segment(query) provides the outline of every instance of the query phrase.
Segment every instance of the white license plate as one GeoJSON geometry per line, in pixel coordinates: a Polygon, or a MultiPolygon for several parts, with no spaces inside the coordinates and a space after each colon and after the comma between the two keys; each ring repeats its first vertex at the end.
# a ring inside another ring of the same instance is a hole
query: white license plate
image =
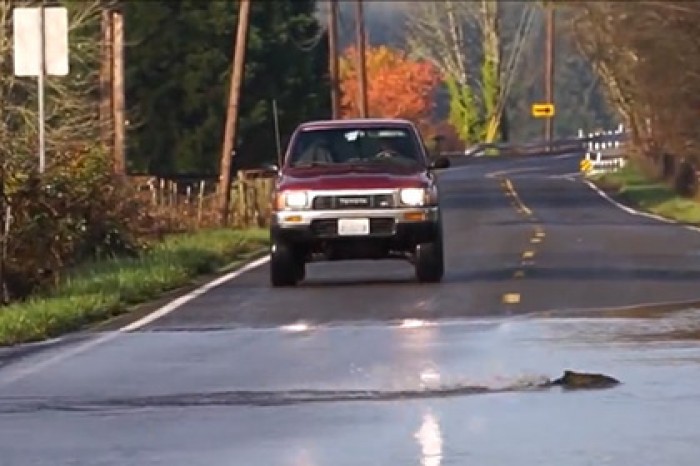
{"type": "Polygon", "coordinates": [[[368,235],[370,232],[370,223],[368,218],[349,218],[347,219],[338,219],[338,235],[343,236],[355,236],[368,235]]]}

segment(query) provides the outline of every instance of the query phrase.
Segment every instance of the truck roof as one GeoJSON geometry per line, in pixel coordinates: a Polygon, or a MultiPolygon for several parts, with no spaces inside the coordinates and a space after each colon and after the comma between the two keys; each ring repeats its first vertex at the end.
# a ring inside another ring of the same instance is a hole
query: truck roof
{"type": "Polygon", "coordinates": [[[326,129],[333,128],[346,128],[386,126],[407,127],[413,128],[414,124],[410,121],[405,119],[391,118],[357,118],[353,119],[323,120],[310,121],[302,123],[299,127],[300,130],[326,129]]]}

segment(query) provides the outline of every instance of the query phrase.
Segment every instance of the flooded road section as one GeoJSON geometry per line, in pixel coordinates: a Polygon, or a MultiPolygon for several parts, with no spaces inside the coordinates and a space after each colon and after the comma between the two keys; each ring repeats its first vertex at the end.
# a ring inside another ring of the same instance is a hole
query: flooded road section
{"type": "Polygon", "coordinates": [[[160,331],[126,334],[97,347],[31,371],[35,365],[54,357],[49,349],[5,366],[0,383],[0,465],[306,465],[547,465],[697,465],[700,452],[700,341],[690,338],[700,325],[700,312],[690,311],[661,316],[590,318],[529,318],[428,322],[412,319],[394,324],[322,327],[301,323],[280,328],[186,332],[160,331]],[[559,376],[566,369],[606,373],[622,380],[622,385],[606,390],[566,391],[556,387],[533,391],[532,385],[559,376]]]}

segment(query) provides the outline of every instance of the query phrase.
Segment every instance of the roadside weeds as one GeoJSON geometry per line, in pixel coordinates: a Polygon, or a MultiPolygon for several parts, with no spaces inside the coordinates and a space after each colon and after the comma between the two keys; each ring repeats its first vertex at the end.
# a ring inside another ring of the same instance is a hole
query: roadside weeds
{"type": "Polygon", "coordinates": [[[588,179],[602,190],[613,196],[619,201],[631,207],[669,219],[687,225],[700,225],[700,202],[680,196],[669,186],[660,181],[651,180],[637,167],[633,164],[629,164],[616,172],[592,176],[588,179]]]}
{"type": "Polygon", "coordinates": [[[268,231],[263,229],[239,230],[222,229],[218,230],[205,230],[191,234],[171,236],[148,252],[137,258],[119,258],[86,264],[74,270],[53,291],[0,308],[0,346],[9,346],[52,338],[125,313],[133,306],[155,299],[167,292],[187,285],[200,276],[235,267],[243,262],[252,254],[262,249],[268,242],[268,231]]]}

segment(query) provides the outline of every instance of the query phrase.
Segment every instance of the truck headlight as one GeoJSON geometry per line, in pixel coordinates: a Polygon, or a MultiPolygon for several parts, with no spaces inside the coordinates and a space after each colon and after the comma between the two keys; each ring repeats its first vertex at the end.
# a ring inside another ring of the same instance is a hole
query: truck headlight
{"type": "Polygon", "coordinates": [[[285,208],[300,209],[307,207],[308,199],[308,194],[304,191],[284,191],[277,194],[276,203],[276,208],[280,210],[285,208]]]}
{"type": "Polygon", "coordinates": [[[414,207],[423,206],[426,201],[426,190],[421,188],[406,188],[400,190],[399,194],[400,202],[404,205],[414,207]]]}

